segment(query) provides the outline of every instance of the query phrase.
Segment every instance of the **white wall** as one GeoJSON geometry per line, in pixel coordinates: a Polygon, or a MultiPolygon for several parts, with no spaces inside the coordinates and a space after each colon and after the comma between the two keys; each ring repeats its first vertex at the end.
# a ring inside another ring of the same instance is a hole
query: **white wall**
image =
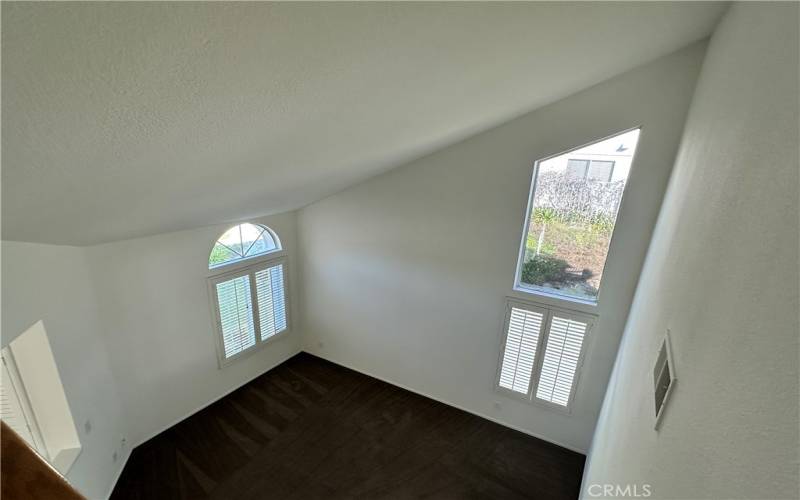
{"type": "Polygon", "coordinates": [[[651,484],[652,498],[798,498],[798,107],[798,4],[734,4],[712,38],[671,180],[598,425],[584,478],[584,496],[592,484],[651,484]],[[670,328],[678,381],[658,432],[653,431],[652,367],[659,342],[666,328],[670,328]]]}
{"type": "Polygon", "coordinates": [[[90,281],[85,249],[73,247],[11,242],[2,241],[2,345],[6,346],[13,339],[39,320],[44,321],[51,347],[71,410],[78,428],[83,449],[67,475],[68,479],[90,499],[104,498],[110,489],[130,449],[124,449],[116,463],[112,462],[112,454],[119,449],[120,439],[126,435],[126,416],[121,410],[121,403],[111,368],[103,330],[99,323],[95,293],[90,281]],[[87,435],[83,424],[91,419],[92,430],[87,435]]]}
{"type": "MultiPolygon", "coordinates": [[[[268,344],[262,349],[219,370],[217,363],[215,339],[206,281],[208,274],[208,257],[215,240],[232,224],[212,226],[88,247],[96,289],[114,370],[129,421],[132,440],[136,444],[151,437],[297,353],[301,348],[300,335],[294,331],[268,344]]],[[[296,319],[297,290],[295,241],[296,219],[294,212],[253,220],[267,225],[277,233],[288,254],[290,301],[290,315],[296,319]]]]}
{"type": "Polygon", "coordinates": [[[589,444],[634,289],[674,158],[705,47],[699,44],[620,76],[304,208],[298,218],[305,349],[312,353],[583,452],[589,444]],[[511,293],[534,160],[637,126],[643,126],[637,163],[633,168],[605,274],[597,323],[571,417],[502,396],[493,391],[505,296],[511,293]]]}

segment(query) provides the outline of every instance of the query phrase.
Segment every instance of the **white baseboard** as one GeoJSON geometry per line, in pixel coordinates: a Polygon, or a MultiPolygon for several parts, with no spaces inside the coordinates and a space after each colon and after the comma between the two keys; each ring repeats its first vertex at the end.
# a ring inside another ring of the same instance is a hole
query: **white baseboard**
{"type": "Polygon", "coordinates": [[[271,370],[300,353],[303,349],[300,349],[290,354],[285,358],[277,362],[250,378],[238,385],[228,390],[219,396],[199,406],[163,427],[157,431],[148,435],[144,438],[138,439],[136,444],[133,446],[134,448],[148,441],[163,432],[212,404],[223,398],[271,370]]]}
{"type": "Polygon", "coordinates": [[[495,418],[461,406],[418,390],[393,381],[366,371],[329,358],[325,356],[304,348],[304,352],[349,369],[379,380],[389,384],[460,410],[490,421],[497,424],[558,446],[583,455],[587,455],[587,451],[554,440],[537,434],[525,429],[511,425],[495,418]]]}
{"type": "Polygon", "coordinates": [[[112,493],[126,465],[131,453],[132,449],[131,447],[126,447],[125,454],[119,462],[119,466],[117,471],[104,498],[107,500],[110,499],[112,493]]]}
{"type": "Polygon", "coordinates": [[[530,436],[578,453],[586,455],[587,451],[568,445],[564,444],[521,428],[503,422],[495,418],[463,407],[445,400],[366,371],[329,358],[325,356],[307,349],[300,349],[251,378],[182,416],[159,430],[138,441],[135,445],[128,449],[108,492],[105,498],[109,498],[125,466],[133,448],[146,442],[163,432],[224,397],[298,354],[304,352],[378,380],[468,413],[530,436]]]}
{"type": "Polygon", "coordinates": [[[146,442],[205,408],[252,381],[303,351],[300,349],[290,354],[285,358],[275,363],[259,373],[211,400],[199,406],[163,427],[161,429],[149,434],[144,438],[138,439],[127,451],[124,459],[109,489],[106,499],[108,499],[113,491],[125,465],[133,449],[138,446],[146,442]]]}

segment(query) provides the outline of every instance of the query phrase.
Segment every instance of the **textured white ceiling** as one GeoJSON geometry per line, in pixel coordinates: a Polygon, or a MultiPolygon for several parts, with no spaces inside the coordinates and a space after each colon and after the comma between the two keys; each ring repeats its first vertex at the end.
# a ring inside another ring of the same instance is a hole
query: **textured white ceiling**
{"type": "Polygon", "coordinates": [[[2,3],[2,235],[4,239],[85,245],[241,219],[300,207],[363,179],[574,92],[708,35],[727,5],[691,3],[459,3],[437,4],[383,3],[2,3]]]}

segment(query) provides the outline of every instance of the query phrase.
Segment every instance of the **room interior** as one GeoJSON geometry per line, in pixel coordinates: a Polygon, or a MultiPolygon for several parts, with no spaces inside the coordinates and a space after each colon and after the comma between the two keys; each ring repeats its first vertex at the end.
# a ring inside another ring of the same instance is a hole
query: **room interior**
{"type": "Polygon", "coordinates": [[[11,498],[55,498],[10,464],[23,441],[73,498],[656,498],[661,499],[796,498],[800,489],[798,415],[800,110],[800,5],[796,2],[527,2],[509,3],[301,2],[121,3],[2,2],[2,241],[0,248],[2,295],[3,494],[11,498]]]}

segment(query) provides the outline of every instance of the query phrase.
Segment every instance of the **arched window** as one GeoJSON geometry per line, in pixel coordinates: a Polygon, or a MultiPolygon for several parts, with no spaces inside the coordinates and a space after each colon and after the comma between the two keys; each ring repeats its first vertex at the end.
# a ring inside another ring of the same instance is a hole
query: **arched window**
{"type": "Polygon", "coordinates": [[[220,367],[236,358],[259,347],[279,334],[288,330],[286,275],[286,260],[277,235],[266,226],[244,223],[229,229],[216,242],[212,249],[208,264],[213,273],[209,280],[209,289],[212,299],[220,367]],[[232,265],[252,260],[250,265],[232,265]]]}
{"type": "Polygon", "coordinates": [[[211,252],[209,259],[209,269],[212,269],[244,260],[250,258],[281,250],[280,242],[275,234],[268,227],[249,223],[244,223],[231,228],[218,239],[211,252]]]}

